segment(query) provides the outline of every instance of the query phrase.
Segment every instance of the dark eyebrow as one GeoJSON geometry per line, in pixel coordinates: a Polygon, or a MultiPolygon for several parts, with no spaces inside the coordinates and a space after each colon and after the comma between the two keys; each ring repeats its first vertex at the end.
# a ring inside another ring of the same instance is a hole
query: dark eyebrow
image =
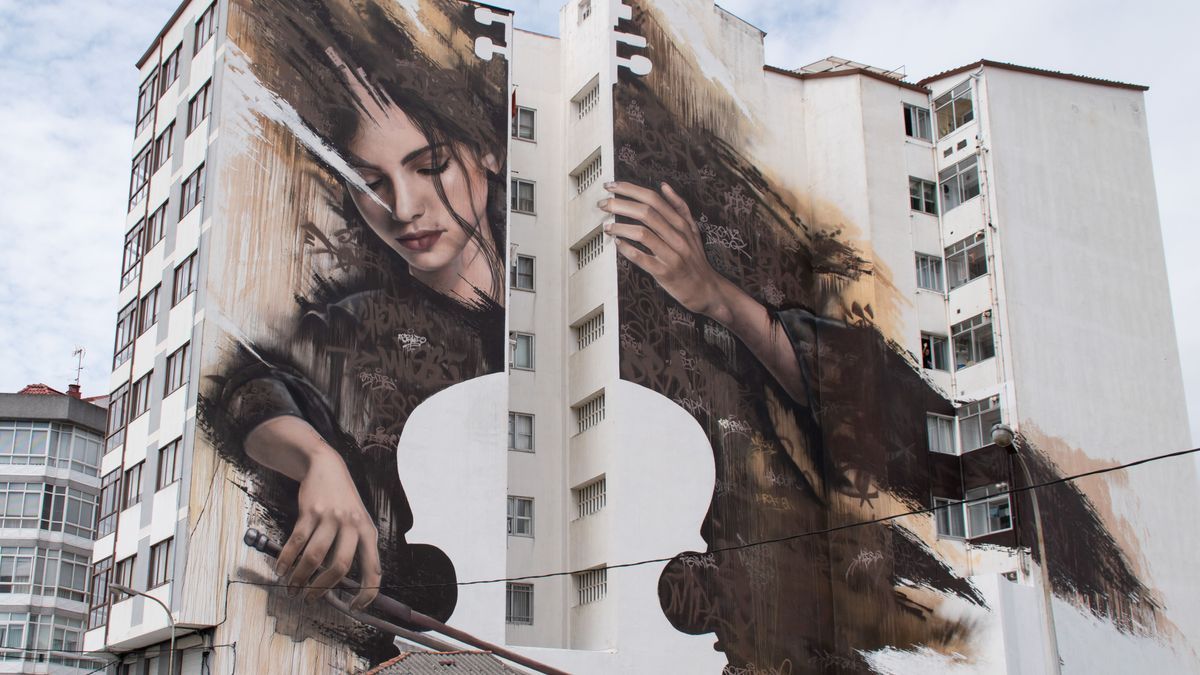
{"type": "MultiPolygon", "coordinates": [[[[446,143],[434,143],[415,150],[407,154],[401,161],[401,165],[406,165],[420,157],[424,154],[439,151],[447,145],[446,143]]],[[[345,151],[347,163],[357,169],[365,169],[375,171],[380,171],[379,167],[362,159],[350,151],[345,151]]]]}
{"type": "Polygon", "coordinates": [[[401,161],[401,165],[406,165],[424,154],[439,151],[447,144],[444,143],[434,143],[409,153],[401,161]]]}

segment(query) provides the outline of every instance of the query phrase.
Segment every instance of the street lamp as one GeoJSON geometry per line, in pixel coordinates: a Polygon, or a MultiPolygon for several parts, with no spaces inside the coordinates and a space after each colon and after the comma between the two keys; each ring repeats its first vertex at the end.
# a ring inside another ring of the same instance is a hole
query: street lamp
{"type": "Polygon", "coordinates": [[[1013,429],[1005,424],[999,423],[992,426],[991,431],[993,443],[1008,450],[1011,456],[1015,457],[1024,477],[1032,505],[1037,543],[1041,560],[1040,573],[1047,633],[1046,657],[1050,664],[1050,673],[1061,673],[1055,625],[1053,616],[1051,587],[1048,567],[1047,550],[1045,544],[1037,492],[1032,486],[1033,481],[1023,456],[1015,442],[1016,436],[1013,429]]]}
{"type": "Polygon", "coordinates": [[[153,601],[163,608],[168,620],[170,633],[168,663],[168,675],[174,675],[175,647],[175,640],[176,628],[172,613],[165,603],[150,594],[136,590],[122,584],[110,583],[109,588],[110,594],[114,596],[122,595],[131,596],[140,596],[153,601]]]}

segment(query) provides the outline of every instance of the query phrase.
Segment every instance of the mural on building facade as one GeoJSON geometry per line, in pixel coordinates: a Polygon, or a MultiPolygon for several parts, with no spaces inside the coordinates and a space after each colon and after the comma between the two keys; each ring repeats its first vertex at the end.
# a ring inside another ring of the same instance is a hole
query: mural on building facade
{"type": "MultiPolygon", "coordinates": [[[[692,634],[714,633],[732,672],[857,672],[870,669],[869,655],[884,650],[927,650],[967,658],[990,608],[976,586],[953,570],[968,568],[966,554],[938,544],[930,514],[852,528],[844,526],[931,506],[932,495],[961,500],[972,487],[1023,485],[1004,451],[991,445],[961,458],[928,452],[927,413],[955,416],[956,406],[920,375],[918,364],[891,337],[897,293],[864,245],[855,243],[856,223],[818,221],[803,187],[777,178],[795,175],[793,167],[771,166],[761,148],[788,141],[772,134],[750,110],[759,103],[720,60],[718,40],[704,41],[699,28],[674,26],[654,2],[633,0],[630,18],[617,21],[616,31],[646,39],[617,39],[618,62],[644,55],[653,65],[647,75],[620,66],[614,99],[616,180],[601,207],[617,217],[607,231],[617,239],[622,378],[657,391],[688,411],[706,431],[715,454],[716,484],[701,531],[709,550],[680,552],[659,577],[661,610],[678,630],[692,634]]],[[[1159,608],[1085,496],[1066,483],[1042,493],[1055,590],[1128,631],[1153,631],[1159,608]]],[[[970,511],[1001,531],[972,543],[1013,551],[1034,541],[1027,497],[970,511]]],[[[1030,448],[1035,482],[1059,475],[1052,461],[1030,448]]]]}
{"type": "MultiPolygon", "coordinates": [[[[206,291],[210,294],[200,397],[201,443],[211,444],[230,471],[224,475],[249,494],[249,521],[225,523],[231,532],[250,524],[284,545],[275,578],[248,577],[236,568],[228,574],[266,585],[267,605],[245,610],[263,614],[264,640],[276,633],[350,647],[371,662],[395,653],[390,636],[330,614],[328,608],[303,605],[348,572],[364,584],[352,605],[365,606],[383,585],[390,596],[441,621],[451,616],[457,601],[455,565],[439,548],[406,538],[414,519],[396,468],[397,442],[413,409],[432,395],[457,383],[503,370],[506,224],[507,60],[488,45],[504,45],[505,25],[479,21],[475,5],[451,0],[397,3],[386,0],[232,0],[229,5],[222,101],[221,174],[215,179],[222,227],[214,228],[206,291]]],[[[193,502],[209,499],[202,483],[193,490],[193,502]]]]}

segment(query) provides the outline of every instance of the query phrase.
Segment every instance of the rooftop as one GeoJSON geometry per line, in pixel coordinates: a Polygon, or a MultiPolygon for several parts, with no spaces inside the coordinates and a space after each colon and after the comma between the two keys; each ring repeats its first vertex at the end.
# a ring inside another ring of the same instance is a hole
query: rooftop
{"type": "Polygon", "coordinates": [[[1048,77],[1092,84],[1143,91],[1147,91],[1149,86],[1121,82],[1045,69],[1036,68],[984,59],[942,72],[922,79],[917,84],[922,85],[982,67],[988,67],[1048,77]]]}
{"type": "Polygon", "coordinates": [[[363,675],[517,675],[518,671],[511,669],[489,652],[464,650],[451,652],[405,652],[367,672],[363,675]]]}

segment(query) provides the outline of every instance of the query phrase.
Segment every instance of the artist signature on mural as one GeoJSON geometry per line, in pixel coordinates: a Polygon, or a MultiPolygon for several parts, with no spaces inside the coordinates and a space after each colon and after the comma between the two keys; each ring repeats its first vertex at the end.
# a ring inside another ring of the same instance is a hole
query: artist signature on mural
{"type": "Polygon", "coordinates": [[[748,245],[741,231],[734,227],[712,223],[706,215],[702,214],[699,220],[698,225],[706,239],[706,243],[744,255],[748,259],[753,259],[747,249],[748,245]]]}
{"type": "Polygon", "coordinates": [[[720,418],[717,425],[728,434],[734,433],[743,435],[749,438],[753,430],[752,426],[748,423],[734,416],[720,418]]]}
{"type": "Polygon", "coordinates": [[[715,570],[719,568],[716,563],[715,556],[711,553],[703,554],[689,554],[680,556],[679,559],[681,563],[690,568],[711,569],[715,570]]]}
{"type": "Polygon", "coordinates": [[[726,665],[722,672],[722,675],[790,675],[793,671],[792,663],[790,659],[786,659],[777,666],[759,666],[753,663],[746,664],[745,666],[726,665]]]}
{"type": "Polygon", "coordinates": [[[848,567],[845,576],[847,581],[854,572],[859,571],[866,573],[870,573],[875,567],[883,562],[884,558],[882,552],[873,550],[862,550],[858,554],[852,561],[848,567]]]}
{"type": "Polygon", "coordinates": [[[695,317],[692,315],[675,307],[669,307],[667,312],[668,320],[673,324],[681,325],[691,329],[695,329],[695,317]]]}
{"type": "Polygon", "coordinates": [[[398,342],[405,353],[412,353],[418,350],[428,342],[426,337],[410,333],[400,333],[396,335],[398,342]]]}
{"type": "Polygon", "coordinates": [[[382,368],[376,368],[372,371],[362,371],[358,373],[358,378],[364,387],[368,388],[373,391],[397,391],[397,384],[394,378],[384,373],[382,368]]]}

